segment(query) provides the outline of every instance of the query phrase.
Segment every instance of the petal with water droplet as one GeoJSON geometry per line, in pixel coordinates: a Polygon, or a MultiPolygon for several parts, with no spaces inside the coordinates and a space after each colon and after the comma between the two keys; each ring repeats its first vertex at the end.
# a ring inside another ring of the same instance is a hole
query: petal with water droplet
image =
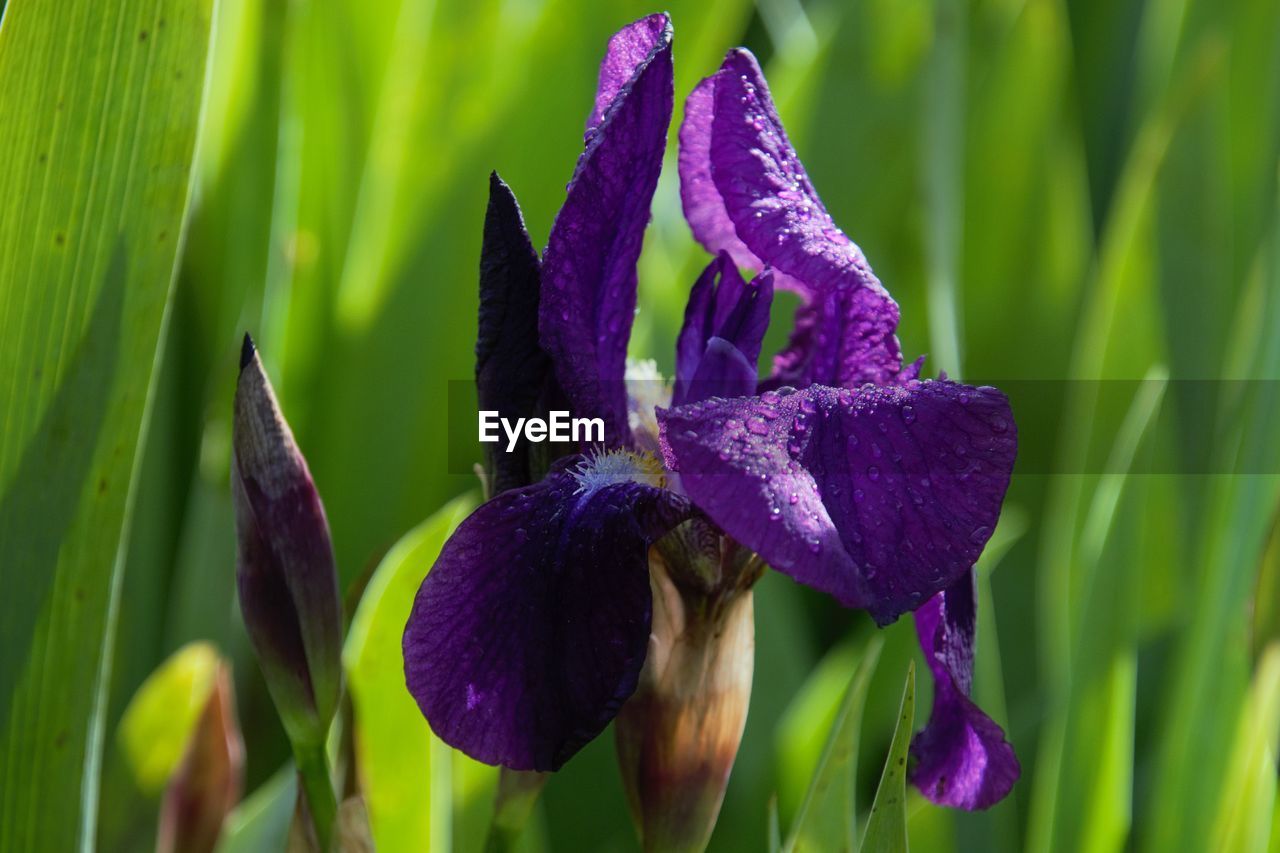
{"type": "Polygon", "coordinates": [[[801,293],[806,300],[797,313],[796,328],[788,348],[777,357],[774,382],[799,386],[815,383],[848,385],[868,379],[882,384],[896,380],[902,362],[895,334],[899,309],[872,272],[860,249],[836,226],[815,191],[781,124],[758,64],[748,50],[738,48],[727,55],[719,71],[701,82],[687,99],[680,135],[679,162],[683,208],[695,236],[710,252],[727,252],[739,266],[757,270],[772,267],[776,286],[801,293]]]}
{"type": "Polygon", "coordinates": [[[693,502],[733,538],[756,551],[770,565],[802,583],[827,592],[847,606],[865,608],[882,624],[919,606],[971,569],[998,518],[1016,454],[1016,432],[1007,399],[999,391],[974,389],[947,381],[915,381],[903,386],[864,385],[856,391],[816,385],[769,403],[761,397],[710,400],[699,406],[658,411],[664,454],[693,502]],[[972,447],[963,473],[955,471],[951,447],[962,442],[972,447]],[[742,421],[747,427],[733,439],[713,425],[716,419],[742,421]],[[990,422],[997,414],[1009,423],[1004,433],[994,430],[990,422]],[[781,524],[764,524],[774,507],[782,509],[781,524]],[[778,416],[768,420],[761,413],[771,406],[778,416]],[[810,425],[800,433],[794,427],[802,420],[810,425]],[[972,398],[966,406],[958,400],[963,392],[972,398]],[[913,418],[902,417],[906,406],[912,408],[913,418]]]}
{"type": "MultiPolygon", "coordinates": [[[[644,20],[661,25],[658,35],[621,85],[603,79],[618,72],[607,55],[602,73],[601,93],[612,94],[607,107],[595,106],[601,118],[591,131],[568,188],[566,201],[556,217],[543,258],[539,334],[575,416],[604,418],[607,446],[621,446],[630,443],[624,378],[627,346],[636,306],[637,263],[662,160],[673,102],[671,28],[664,16],[644,20]]],[[[621,66],[635,60],[634,45],[626,39],[609,49],[627,47],[617,57],[621,66]]]]}
{"type": "Polygon", "coordinates": [[[457,528],[419,589],[403,640],[406,683],[439,738],[480,761],[521,770],[554,770],[603,730],[635,688],[649,639],[651,606],[647,556],[649,544],[689,515],[689,502],[669,491],[630,480],[586,489],[571,468],[583,457],[568,457],[538,484],[505,492],[479,508],[457,528]]]}
{"type": "Polygon", "coordinates": [[[1020,775],[1020,764],[1002,730],[971,699],[976,619],[973,575],[971,571],[915,611],[916,632],[935,681],[933,708],[927,726],[915,737],[911,750],[916,762],[910,778],[926,797],[937,804],[973,810],[987,808],[1004,798],[1020,775]]]}

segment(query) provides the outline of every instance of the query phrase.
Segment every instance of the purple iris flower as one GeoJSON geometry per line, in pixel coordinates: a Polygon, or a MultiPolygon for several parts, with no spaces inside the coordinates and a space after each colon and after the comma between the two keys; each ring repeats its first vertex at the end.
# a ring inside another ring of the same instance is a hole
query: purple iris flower
{"type": "Polygon", "coordinates": [[[481,268],[481,318],[477,370],[482,405],[523,417],[563,400],[575,416],[601,417],[606,426],[606,445],[539,462],[531,445],[491,459],[490,482],[500,491],[459,526],[422,584],[403,638],[407,685],[440,738],[479,760],[521,770],[554,770],[605,728],[635,689],[645,659],[652,615],[648,549],[673,528],[693,520],[736,553],[746,553],[886,625],[911,610],[936,687],[931,719],[914,743],[913,781],[935,802],[971,809],[989,806],[1005,795],[1019,775],[1019,765],[1001,730],[970,700],[974,634],[973,566],[997,522],[1016,454],[1016,428],[1006,397],[995,389],[918,378],[922,360],[904,368],[895,332],[900,314],[857,246],[837,227],[816,194],[778,118],[760,68],[749,51],[737,49],[689,95],[679,138],[680,197],[693,234],[714,257],[691,290],[677,352],[670,404],[628,391],[626,349],[636,303],[636,266],[666,143],[673,101],[670,22],[658,14],[626,26],[609,43],[580,159],[540,262],[531,246],[513,196],[494,176],[481,268]],[[764,381],[755,371],[775,287],[801,295],[790,341],[764,381]]]}

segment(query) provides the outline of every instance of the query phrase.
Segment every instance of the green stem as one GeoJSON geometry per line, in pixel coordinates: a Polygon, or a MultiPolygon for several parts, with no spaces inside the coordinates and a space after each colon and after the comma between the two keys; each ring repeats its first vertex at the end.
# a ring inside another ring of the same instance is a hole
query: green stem
{"type": "Polygon", "coordinates": [[[299,779],[306,797],[320,850],[326,853],[330,850],[333,827],[337,811],[337,804],[325,752],[324,741],[312,745],[294,744],[294,753],[299,779]]]}
{"type": "Polygon", "coordinates": [[[500,771],[495,800],[495,807],[485,844],[485,853],[507,853],[516,849],[524,827],[550,774],[530,771],[514,771],[504,768],[500,771]]]}

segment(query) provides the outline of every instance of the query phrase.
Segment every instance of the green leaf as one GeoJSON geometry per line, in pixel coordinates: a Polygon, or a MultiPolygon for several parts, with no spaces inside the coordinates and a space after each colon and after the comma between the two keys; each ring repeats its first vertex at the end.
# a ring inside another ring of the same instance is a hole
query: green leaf
{"type": "Polygon", "coordinates": [[[885,851],[904,851],[908,850],[906,818],[906,791],[907,759],[914,726],[915,664],[910,661],[908,668],[897,724],[859,850],[865,853],[881,853],[885,851]]]}
{"type": "MultiPolygon", "coordinates": [[[[802,725],[814,726],[818,715],[829,719],[826,744],[815,768],[804,799],[784,847],[785,851],[800,851],[837,849],[854,850],[856,835],[856,809],[855,786],[860,727],[867,691],[883,645],[883,639],[877,633],[867,644],[860,661],[844,692],[843,700],[833,714],[824,698],[839,695],[828,687],[829,657],[797,698],[784,721],[787,729],[802,725]]],[[[822,727],[816,726],[809,731],[821,731],[822,727]]]]}
{"type": "Polygon", "coordinates": [[[1280,643],[1273,643],[1266,649],[1255,674],[1249,695],[1241,713],[1234,746],[1218,804],[1217,816],[1212,837],[1219,850],[1263,850],[1267,847],[1276,795],[1277,734],[1280,730],[1280,643]]]}
{"type": "Polygon", "coordinates": [[[297,775],[291,763],[274,775],[251,795],[241,802],[231,814],[227,816],[217,848],[218,853],[255,853],[285,850],[297,800],[297,775]]]}
{"type": "Polygon", "coordinates": [[[93,844],[104,725],[105,692],[110,666],[122,548],[162,327],[181,238],[206,67],[213,0],[60,0],[12,0],[0,28],[0,268],[0,546],[8,582],[0,609],[0,780],[0,849],[70,849],[93,844]]]}
{"type": "Polygon", "coordinates": [[[217,650],[209,643],[193,642],[181,648],[162,664],[141,686],[124,713],[118,733],[122,749],[133,771],[140,788],[149,793],[158,793],[178,766],[212,691],[220,660],[217,650]]]}
{"type": "Polygon", "coordinates": [[[374,838],[379,849],[433,851],[451,849],[451,829],[453,752],[433,735],[404,683],[402,634],[420,584],[452,531],[474,507],[474,499],[468,496],[454,500],[405,536],[389,552],[374,573],[352,622],[343,656],[355,710],[355,742],[362,785],[374,838]]]}

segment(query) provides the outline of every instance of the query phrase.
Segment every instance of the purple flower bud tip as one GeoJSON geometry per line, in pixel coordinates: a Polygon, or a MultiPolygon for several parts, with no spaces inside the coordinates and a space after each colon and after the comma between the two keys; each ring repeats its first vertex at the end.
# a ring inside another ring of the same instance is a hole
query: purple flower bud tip
{"type": "Polygon", "coordinates": [[[256,353],[256,347],[249,333],[246,332],[243,339],[240,360],[240,370],[243,371],[252,361],[256,353]]]}
{"type": "Polygon", "coordinates": [[[245,336],[234,406],[231,484],[238,536],[237,581],[243,617],[285,728],[295,742],[313,742],[325,736],[340,693],[341,610],[335,564],[324,508],[305,461],[284,418],[251,338],[245,336]]]}

